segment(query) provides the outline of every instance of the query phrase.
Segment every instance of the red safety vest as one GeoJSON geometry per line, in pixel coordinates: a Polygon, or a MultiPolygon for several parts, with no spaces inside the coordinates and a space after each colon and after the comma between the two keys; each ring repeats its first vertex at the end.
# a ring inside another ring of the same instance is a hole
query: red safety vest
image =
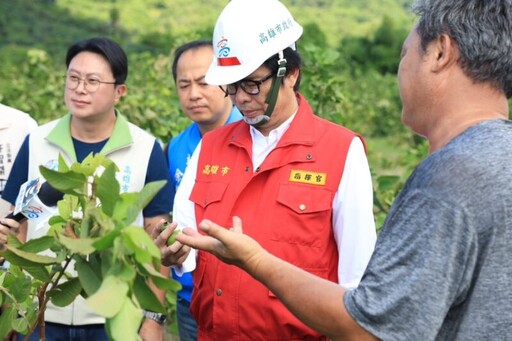
{"type": "MultiPolygon", "coordinates": [[[[332,203],[343,173],[346,157],[351,141],[356,135],[347,129],[315,116],[306,100],[299,94],[300,104],[297,114],[286,132],[258,169],[253,169],[251,158],[252,152],[252,141],[248,125],[242,121],[216,129],[203,137],[195,184],[190,199],[194,202],[197,222],[207,218],[225,227],[231,226],[234,214],[242,219],[244,233],[254,238],[269,252],[299,267],[320,277],[337,282],[338,254],[332,230],[332,203]]],[[[325,338],[302,323],[265,287],[242,270],[219,261],[210,254],[200,251],[194,277],[194,290],[192,295],[191,310],[199,325],[199,340],[288,340],[296,338],[316,340],[325,338]]]]}

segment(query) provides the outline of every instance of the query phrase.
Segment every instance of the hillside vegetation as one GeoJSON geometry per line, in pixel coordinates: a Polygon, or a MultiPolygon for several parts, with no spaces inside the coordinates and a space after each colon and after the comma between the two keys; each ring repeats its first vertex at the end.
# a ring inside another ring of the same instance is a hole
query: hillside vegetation
{"type": "MultiPolygon", "coordinates": [[[[62,116],[66,110],[63,104],[64,55],[69,45],[77,40],[103,35],[113,38],[125,48],[129,56],[128,95],[121,101],[119,108],[131,121],[151,132],[165,143],[190,123],[181,113],[170,70],[174,48],[186,41],[199,38],[211,39],[215,20],[228,0],[0,0],[0,102],[28,112],[41,123],[62,116]]],[[[304,26],[305,31],[298,44],[304,63],[301,91],[306,97],[318,115],[361,133],[367,141],[369,159],[375,181],[375,211],[379,226],[404,179],[425,153],[424,142],[414,137],[400,122],[401,106],[397,88],[396,75],[401,45],[414,19],[408,11],[410,1],[398,0],[283,0],[294,16],[304,26]]]]}

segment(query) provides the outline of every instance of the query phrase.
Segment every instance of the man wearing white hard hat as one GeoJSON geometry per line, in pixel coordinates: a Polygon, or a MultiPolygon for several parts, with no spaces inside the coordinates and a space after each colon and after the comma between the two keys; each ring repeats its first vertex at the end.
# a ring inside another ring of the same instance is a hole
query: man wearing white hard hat
{"type": "MultiPolygon", "coordinates": [[[[354,132],[315,116],[305,98],[298,92],[301,76],[301,59],[294,46],[304,30],[278,0],[233,0],[225,7],[216,24],[213,37],[214,58],[205,78],[207,83],[219,85],[244,116],[244,120],[233,123],[206,134],[191,159],[175,198],[174,218],[180,227],[195,227],[204,219],[210,219],[224,226],[230,226],[233,216],[241,217],[244,223],[244,231],[256,239],[271,253],[316,275],[350,288],[357,286],[373,251],[376,235],[373,214],[372,182],[362,138],[354,132]]],[[[178,271],[195,271],[191,310],[198,323],[198,339],[203,340],[256,340],[327,339],[295,318],[268,289],[238,268],[224,264],[208,253],[200,251],[192,254],[178,271]]]]}

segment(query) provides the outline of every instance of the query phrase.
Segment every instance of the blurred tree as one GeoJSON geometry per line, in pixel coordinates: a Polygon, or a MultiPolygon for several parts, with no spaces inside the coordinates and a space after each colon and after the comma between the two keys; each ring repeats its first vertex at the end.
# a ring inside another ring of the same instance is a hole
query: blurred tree
{"type": "Polygon", "coordinates": [[[328,42],[327,37],[318,24],[313,22],[309,22],[303,26],[304,31],[303,34],[298,42],[298,44],[306,46],[306,45],[310,44],[315,46],[324,48],[328,47],[328,42]]]}
{"type": "Polygon", "coordinates": [[[341,40],[338,49],[341,53],[353,67],[367,71],[371,69],[375,70],[383,74],[389,73],[393,74],[397,72],[400,59],[401,46],[408,32],[406,29],[399,25],[390,16],[384,16],[380,25],[375,32],[373,37],[346,37],[341,40]]]}

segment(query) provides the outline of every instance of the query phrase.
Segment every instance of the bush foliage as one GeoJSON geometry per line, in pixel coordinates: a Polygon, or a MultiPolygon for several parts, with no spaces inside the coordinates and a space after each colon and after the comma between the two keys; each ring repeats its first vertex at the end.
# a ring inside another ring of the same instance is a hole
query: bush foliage
{"type": "MultiPolygon", "coordinates": [[[[0,73],[0,101],[29,113],[41,124],[62,116],[66,111],[63,100],[65,65],[64,56],[68,46],[74,41],[99,35],[109,36],[119,42],[127,51],[129,58],[128,94],[123,98],[118,107],[132,122],[148,130],[165,144],[190,123],[181,113],[170,69],[174,48],[191,39],[210,39],[215,18],[225,1],[200,1],[179,7],[181,0],[140,2],[135,0],[119,3],[115,0],[108,2],[77,0],[70,1],[42,0],[37,2],[26,0],[8,0],[0,2],[0,28],[1,36],[0,57],[3,63],[0,73]],[[210,6],[212,11],[196,11],[193,16],[194,9],[210,6]],[[186,25],[187,20],[195,24],[192,28],[186,25]],[[203,16],[203,24],[197,24],[203,16]],[[7,7],[11,14],[7,17],[7,7]]],[[[400,122],[401,107],[396,78],[401,44],[408,30],[410,20],[406,13],[407,2],[366,0],[356,4],[346,1],[285,1],[306,30],[298,45],[304,64],[301,90],[318,115],[347,127],[363,135],[368,142],[374,139],[390,144],[400,140],[399,147],[394,150],[378,144],[369,143],[369,157],[376,188],[375,196],[377,221],[382,222],[391,201],[408,173],[424,154],[413,152],[419,148],[410,133],[400,122]],[[337,16],[354,30],[351,35],[332,20],[337,16]],[[321,22],[315,13],[321,13],[326,17],[321,22]],[[396,180],[394,186],[390,185],[390,175],[396,180]],[[387,154],[379,153],[382,149],[392,152],[387,154]],[[332,33],[337,28],[343,35],[332,33]],[[397,150],[403,154],[396,158],[397,150]]],[[[420,142],[419,151],[425,151],[420,142]]]]}

